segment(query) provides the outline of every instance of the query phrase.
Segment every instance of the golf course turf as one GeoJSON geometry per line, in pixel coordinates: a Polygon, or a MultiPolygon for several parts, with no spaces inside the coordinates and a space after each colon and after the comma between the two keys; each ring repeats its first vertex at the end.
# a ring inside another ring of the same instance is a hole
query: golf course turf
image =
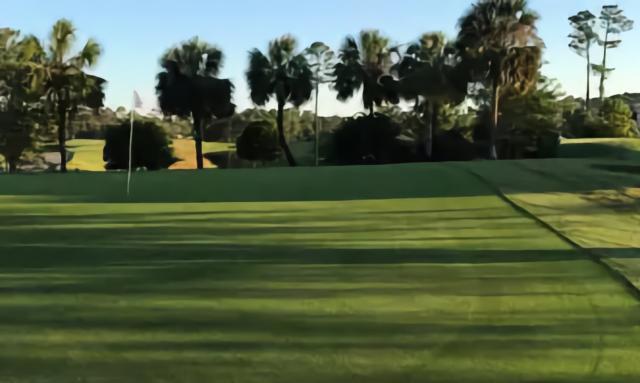
{"type": "Polygon", "coordinates": [[[638,186],[637,177],[611,175],[585,160],[532,161],[528,172],[517,162],[298,169],[275,169],[195,172],[184,171],[134,174],[132,197],[124,196],[124,173],[83,173],[1,176],[0,185],[0,382],[462,382],[631,382],[640,381],[640,303],[612,273],[562,237],[563,226],[551,231],[504,199],[538,195],[530,205],[541,205],[540,197],[638,186]],[[591,172],[592,180],[566,184],[540,170],[563,167],[591,172]],[[597,184],[598,179],[612,180],[610,185],[597,184]]]}

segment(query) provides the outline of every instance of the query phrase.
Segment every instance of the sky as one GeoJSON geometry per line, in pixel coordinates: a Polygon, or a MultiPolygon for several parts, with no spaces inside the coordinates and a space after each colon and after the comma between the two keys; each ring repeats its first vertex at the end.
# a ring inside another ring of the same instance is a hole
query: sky
{"type": "MultiPolygon", "coordinates": [[[[145,1],[119,0],[2,0],[0,27],[10,27],[46,40],[53,23],[60,18],[71,19],[78,31],[78,48],[91,36],[102,45],[104,52],[98,64],[91,71],[109,81],[105,101],[107,107],[130,106],[133,90],[138,90],[147,111],[156,107],[155,84],[159,66],[159,57],[169,48],[194,36],[219,46],[225,53],[225,64],[220,76],[231,79],[237,87],[233,98],[240,111],[252,106],[244,76],[247,65],[248,51],[253,48],[266,49],[269,40],[287,33],[297,36],[301,49],[316,41],[322,41],[337,50],[346,35],[357,35],[361,29],[379,29],[397,44],[411,42],[424,32],[443,31],[451,39],[456,38],[458,18],[473,4],[471,0],[328,0],[315,1],[299,0],[239,0],[223,2],[218,0],[145,1]]],[[[558,80],[566,94],[585,97],[586,61],[568,49],[568,34],[572,31],[566,18],[587,8],[596,15],[604,4],[618,4],[624,9],[627,16],[637,21],[637,28],[624,34],[622,46],[609,54],[609,62],[616,70],[607,83],[607,94],[640,91],[640,0],[530,0],[530,7],[540,14],[539,33],[546,43],[544,74],[558,80]]],[[[320,96],[320,115],[351,115],[362,110],[358,96],[346,103],[338,102],[330,89],[323,89],[320,96]]],[[[592,77],[593,96],[597,95],[598,78],[592,77]]],[[[602,55],[600,48],[596,46],[593,59],[600,60],[602,55]]],[[[310,109],[314,102],[309,102],[306,108],[310,109]]]]}

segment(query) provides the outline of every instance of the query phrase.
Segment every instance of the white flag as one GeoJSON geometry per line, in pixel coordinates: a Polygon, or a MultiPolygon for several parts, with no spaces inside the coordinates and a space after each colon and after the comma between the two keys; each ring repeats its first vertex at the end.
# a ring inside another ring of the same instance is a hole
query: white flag
{"type": "Polygon", "coordinates": [[[139,95],[137,91],[134,91],[133,96],[133,108],[136,109],[142,108],[143,106],[142,100],[139,95]]]}

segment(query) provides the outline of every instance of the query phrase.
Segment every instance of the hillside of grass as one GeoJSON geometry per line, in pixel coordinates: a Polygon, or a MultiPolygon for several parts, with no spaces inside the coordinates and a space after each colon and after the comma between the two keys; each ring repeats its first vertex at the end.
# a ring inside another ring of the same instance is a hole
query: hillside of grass
{"type": "MultiPolygon", "coordinates": [[[[74,170],[98,172],[105,171],[104,167],[103,154],[104,140],[90,140],[78,139],[68,141],[67,146],[72,158],[68,165],[68,170],[74,170]]],[[[171,166],[171,169],[196,169],[195,148],[193,140],[187,139],[174,139],[172,144],[174,151],[174,155],[180,160],[171,166]]],[[[203,153],[216,153],[234,150],[235,145],[231,144],[214,142],[203,142],[203,153]]],[[[216,167],[208,161],[205,164],[208,169],[216,167]]]]}
{"type": "MultiPolygon", "coordinates": [[[[494,189],[510,179],[518,186],[515,195],[545,196],[615,186],[597,182],[601,170],[585,167],[581,184],[558,182],[554,176],[534,177],[517,162],[188,172],[154,172],[134,174],[132,198],[124,197],[125,175],[116,173],[83,173],[1,176],[0,184],[0,303],[0,381],[236,382],[511,382],[630,382],[640,379],[640,305],[626,287],[584,253],[506,202],[494,189]]],[[[534,161],[534,173],[552,167],[561,176],[584,165],[582,160],[534,161]]],[[[632,186],[635,181],[616,177],[615,187],[632,186]]]]}
{"type": "Polygon", "coordinates": [[[631,160],[640,161],[640,139],[628,138],[599,138],[597,139],[564,139],[560,147],[558,157],[563,158],[606,158],[624,160],[631,160]]]}

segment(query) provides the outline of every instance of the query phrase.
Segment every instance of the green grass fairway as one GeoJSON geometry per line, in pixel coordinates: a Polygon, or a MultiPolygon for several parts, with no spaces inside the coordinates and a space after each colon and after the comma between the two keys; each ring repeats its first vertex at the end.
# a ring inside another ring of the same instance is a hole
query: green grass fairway
{"type": "Polygon", "coordinates": [[[328,168],[144,173],[135,175],[131,200],[124,198],[124,174],[83,173],[1,176],[0,185],[0,382],[276,382],[281,383],[500,382],[640,382],[640,302],[601,266],[495,194],[493,187],[470,172],[520,176],[527,184],[526,193],[560,193],[553,181],[542,184],[508,162],[497,163],[328,168]]]}
{"type": "Polygon", "coordinates": [[[502,164],[502,172],[495,172],[491,166],[485,167],[477,165],[474,167],[504,192],[517,204],[544,221],[582,247],[590,250],[627,276],[630,281],[640,288],[640,162],[631,162],[606,161],[599,159],[568,161],[564,160],[530,161],[520,161],[502,164]]]}
{"type": "Polygon", "coordinates": [[[624,160],[633,160],[640,161],[640,139],[634,138],[599,138],[597,139],[569,139],[563,140],[559,150],[559,157],[570,158],[592,158],[597,157],[624,160]]]}

